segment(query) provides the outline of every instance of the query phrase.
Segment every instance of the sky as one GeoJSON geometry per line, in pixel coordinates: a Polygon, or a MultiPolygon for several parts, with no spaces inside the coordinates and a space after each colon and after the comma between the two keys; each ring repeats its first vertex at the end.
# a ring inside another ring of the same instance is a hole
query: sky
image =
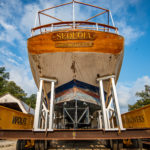
{"type": "MultiPolygon", "coordinates": [[[[117,85],[118,98],[119,100],[121,111],[122,113],[127,111],[128,104],[134,104],[138,98],[135,96],[135,92],[144,90],[144,85],[150,85],[150,50],[149,46],[150,40],[150,0],[77,0],[79,1],[95,5],[106,8],[111,10],[113,18],[115,24],[119,29],[119,34],[125,37],[125,50],[123,63],[119,79],[117,85]]],[[[7,71],[10,72],[10,80],[14,81],[25,90],[28,95],[38,92],[34,82],[30,68],[28,59],[27,46],[27,40],[31,35],[31,30],[35,25],[35,20],[37,12],[40,10],[66,2],[70,2],[72,0],[0,0],[0,66],[5,66],[7,71]]],[[[95,14],[97,10],[87,7],[83,7],[76,4],[75,11],[76,20],[83,20],[95,14]]],[[[49,13],[64,20],[72,20],[72,6],[64,6],[64,8],[53,10],[47,13],[49,13]]],[[[103,18],[97,17],[94,21],[99,22],[103,21],[103,18]]],[[[47,23],[54,20],[48,20],[45,18],[43,18],[43,23],[47,23]]]]}

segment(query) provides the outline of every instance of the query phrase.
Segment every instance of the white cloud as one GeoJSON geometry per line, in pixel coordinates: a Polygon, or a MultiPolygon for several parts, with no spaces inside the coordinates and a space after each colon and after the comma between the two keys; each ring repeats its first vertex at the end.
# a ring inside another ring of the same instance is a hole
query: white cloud
{"type": "Polygon", "coordinates": [[[18,65],[19,65],[18,62],[11,58],[7,58],[7,62],[8,61],[13,64],[18,65]]]}
{"type": "MultiPolygon", "coordinates": [[[[111,10],[115,24],[118,28],[119,30],[119,34],[123,35],[125,38],[125,44],[129,45],[130,44],[135,41],[139,38],[144,34],[144,28],[141,32],[141,26],[139,29],[138,25],[139,24],[135,25],[135,19],[133,23],[131,18],[137,18],[136,13],[134,15],[129,11],[129,7],[131,7],[131,6],[136,8],[137,9],[135,10],[140,12],[141,10],[138,6],[138,4],[142,1],[140,0],[107,0],[103,1],[87,0],[80,0],[80,1],[88,3],[102,7],[106,8],[110,10],[111,10]],[[130,16],[132,15],[132,17],[130,16]]],[[[85,15],[88,12],[84,12],[85,15]]],[[[81,12],[80,13],[81,15],[81,12]]]]}
{"type": "MultiPolygon", "coordinates": [[[[26,66],[23,64],[18,64],[14,65],[14,62],[13,63],[9,62],[6,62],[4,65],[9,73],[10,73],[10,80],[14,81],[17,85],[18,85],[29,95],[37,92],[37,89],[34,82],[33,77],[32,79],[30,75],[32,74],[29,72],[31,72],[29,67],[27,64],[26,66]]],[[[15,61],[16,60],[10,59],[13,61],[15,61]]],[[[26,63],[28,64],[27,61],[26,63]]]]}
{"type": "Polygon", "coordinates": [[[140,78],[139,78],[135,81],[129,84],[124,83],[126,82],[122,83],[118,83],[117,86],[118,97],[121,109],[121,112],[126,112],[128,107],[128,104],[134,104],[138,99],[139,98],[135,96],[136,92],[140,92],[140,91],[144,90],[144,85],[150,85],[150,77],[148,76],[144,76],[140,78]]]}
{"type": "Polygon", "coordinates": [[[133,26],[127,24],[126,21],[121,20],[120,22],[117,22],[117,26],[118,26],[120,32],[118,33],[122,35],[123,35],[125,39],[125,43],[128,44],[132,43],[133,42],[137,39],[143,35],[144,35],[144,32],[135,27],[131,27],[133,26]]]}
{"type": "Polygon", "coordinates": [[[36,16],[38,11],[40,10],[38,4],[27,4],[29,5],[25,5],[24,8],[24,13],[22,17],[20,19],[20,27],[21,31],[29,37],[30,31],[31,28],[34,27],[35,19],[36,16]]]}
{"type": "Polygon", "coordinates": [[[22,57],[18,56],[10,51],[5,47],[1,47],[0,50],[0,54],[1,58],[0,60],[3,66],[5,66],[6,70],[10,73],[10,80],[15,81],[15,83],[21,87],[29,95],[33,93],[36,93],[37,89],[35,85],[34,81],[32,77],[30,68],[28,60],[28,58],[24,58],[24,60],[22,57]]]}
{"type": "MultiPolygon", "coordinates": [[[[0,40],[2,40],[6,39],[6,41],[12,43],[16,38],[19,42],[19,38],[21,39],[23,38],[21,32],[25,33],[24,37],[29,37],[30,35],[30,30],[33,26],[34,28],[35,18],[36,16],[38,11],[49,7],[61,4],[61,3],[70,2],[70,0],[64,0],[63,2],[60,0],[51,1],[45,0],[40,0],[39,2],[35,2],[31,4],[24,4],[24,5],[18,0],[14,0],[10,3],[6,0],[7,1],[1,3],[1,15],[3,22],[2,24],[5,26],[5,32],[2,32],[1,35],[0,40]],[[14,20],[15,16],[19,16],[17,15],[20,14],[20,17],[16,19],[19,24],[20,31],[13,24],[13,26],[6,22],[4,18],[12,18],[14,24],[16,24],[14,20]]],[[[90,0],[80,0],[80,1],[104,7],[112,10],[112,12],[115,16],[114,20],[118,20],[117,23],[118,24],[120,33],[125,36],[126,40],[126,44],[129,44],[137,39],[141,36],[144,34],[139,29],[134,26],[128,25],[127,21],[128,15],[129,15],[127,10],[130,5],[136,5],[142,0],[125,0],[127,1],[113,0],[100,1],[90,0]],[[121,19],[122,17],[124,21],[120,21],[120,17],[121,19]]],[[[72,6],[70,5],[69,7],[69,4],[67,8],[66,6],[57,8],[50,11],[50,15],[58,16],[58,18],[62,18],[62,20],[72,20],[72,6]]],[[[87,10],[82,7],[79,7],[82,5],[76,4],[76,6],[77,6],[75,10],[76,14],[76,19],[79,20],[85,19],[89,17],[92,13],[91,7],[87,7],[89,8],[87,10]]],[[[48,17],[43,17],[43,23],[48,23],[48,21],[50,21],[48,17]]],[[[55,22],[54,19],[53,22],[55,22]]],[[[24,43],[25,45],[25,40],[24,43]]]]}
{"type": "Polygon", "coordinates": [[[16,55],[10,51],[5,48],[6,47],[1,47],[0,49],[0,53],[3,55],[10,57],[13,56],[11,57],[16,57],[16,55]]]}
{"type": "Polygon", "coordinates": [[[24,43],[24,39],[22,35],[15,26],[12,25],[7,23],[2,20],[0,20],[0,25],[5,29],[1,31],[0,41],[4,41],[14,45],[14,41],[17,40],[18,42],[23,44],[24,43]]]}
{"type": "Polygon", "coordinates": [[[10,25],[5,23],[4,21],[0,20],[0,24],[2,25],[2,28],[3,26],[5,30],[14,30],[14,26],[10,25]]]}
{"type": "Polygon", "coordinates": [[[4,62],[6,61],[6,57],[7,59],[7,60],[15,64],[18,64],[23,61],[23,58],[19,56],[16,55],[16,54],[9,50],[5,47],[0,47],[1,61],[4,62]]]}
{"type": "MultiPolygon", "coordinates": [[[[4,41],[14,45],[15,41],[20,43],[17,48],[21,50],[26,48],[26,42],[25,38],[28,36],[29,38],[30,29],[34,26],[35,18],[37,11],[46,8],[60,4],[66,2],[70,2],[70,0],[63,0],[65,1],[59,0],[52,1],[46,0],[41,0],[34,2],[31,4],[24,4],[19,0],[6,0],[0,2],[0,25],[5,29],[1,30],[0,37],[0,41],[4,41]]],[[[140,0],[112,0],[101,1],[91,0],[81,0],[82,2],[89,3],[111,9],[114,16],[114,20],[117,20],[117,24],[119,28],[120,34],[126,37],[125,38],[126,43],[129,44],[137,39],[145,33],[140,31],[138,27],[134,23],[134,26],[128,23],[127,19],[129,14],[127,10],[130,5],[137,5],[140,0]]],[[[28,92],[30,93],[35,91],[35,87],[33,79],[31,76],[31,73],[27,58],[24,58],[24,56],[18,56],[11,51],[11,49],[4,49],[0,52],[1,61],[3,62],[10,73],[11,80],[13,80],[28,92]],[[8,62],[4,61],[8,58],[8,62]]],[[[142,77],[144,78],[139,79],[135,82],[134,82],[132,86],[128,86],[122,83],[117,86],[120,87],[118,92],[119,98],[123,100],[119,102],[123,109],[126,105],[126,108],[130,99],[135,98],[134,93],[135,95],[134,89],[141,90],[136,88],[141,79],[143,81],[146,77],[142,77]],[[136,87],[133,86],[136,85],[136,87]]],[[[64,20],[68,20],[72,19],[72,7],[68,7],[68,10],[66,7],[62,7],[62,9],[51,10],[51,15],[55,15],[57,13],[57,17],[61,16],[64,20]]],[[[92,10],[90,8],[86,9],[82,9],[81,4],[75,9],[77,20],[86,19],[92,14],[92,10]]],[[[43,20],[47,23],[47,18],[43,20]]],[[[139,86],[143,85],[142,88],[144,87],[144,83],[139,86]]],[[[149,81],[149,77],[148,77],[147,81],[149,81]]]]}
{"type": "MultiPolygon", "coordinates": [[[[37,17],[37,20],[36,18],[38,14],[37,14],[39,10],[43,10],[43,9],[52,7],[57,5],[62,4],[62,0],[52,1],[50,2],[47,0],[43,1],[41,1],[37,4],[38,3],[30,4],[26,5],[24,8],[24,12],[25,12],[21,19],[20,23],[20,27],[21,29],[24,33],[29,33],[31,28],[33,28],[35,24],[35,19],[36,19],[36,23],[37,27],[39,25],[39,21],[37,17]]],[[[68,5],[61,7],[45,11],[43,12],[47,14],[48,14],[57,18],[59,18],[64,21],[68,21],[72,20],[72,5],[68,5]]],[[[80,5],[79,4],[76,8],[75,12],[77,17],[77,20],[83,20],[89,17],[92,11],[90,7],[88,8],[88,12],[86,9],[86,11],[80,7],[79,7],[80,5]]],[[[41,13],[40,17],[41,25],[50,23],[54,22],[57,22],[57,20],[51,18],[43,15],[41,13]]],[[[65,0],[63,3],[71,1],[69,1],[65,0]]],[[[30,34],[26,34],[28,35],[30,34]]]]}

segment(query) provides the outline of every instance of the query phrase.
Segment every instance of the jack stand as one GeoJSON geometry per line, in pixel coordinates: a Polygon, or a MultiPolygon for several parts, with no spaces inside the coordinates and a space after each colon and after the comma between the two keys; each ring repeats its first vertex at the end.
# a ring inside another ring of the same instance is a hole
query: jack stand
{"type": "Polygon", "coordinates": [[[53,118],[54,114],[53,116],[54,104],[54,88],[55,90],[54,86],[57,81],[57,80],[54,79],[40,78],[40,82],[39,91],[37,93],[36,107],[35,111],[34,120],[34,129],[32,130],[37,131],[53,131],[53,118]],[[45,90],[44,85],[44,81],[47,82],[51,83],[50,98],[51,99],[48,99],[47,92],[45,90]]]}
{"type": "MultiPolygon", "coordinates": [[[[102,115],[102,128],[105,130],[124,130],[122,123],[122,121],[120,111],[118,100],[116,89],[115,82],[115,75],[110,75],[112,76],[106,76],[98,78],[97,81],[99,82],[100,98],[101,107],[102,115]],[[111,81],[110,82],[110,92],[106,94],[110,94],[107,97],[107,98],[104,97],[104,93],[103,82],[107,80],[111,81]],[[114,108],[111,107],[111,103],[113,102],[113,104],[114,108]],[[116,119],[116,124],[114,123],[114,119],[116,119]],[[109,96],[109,100],[110,99],[108,104],[107,105],[108,99],[109,96]],[[106,99],[106,101],[104,100],[106,99]]],[[[99,124],[101,124],[101,120],[99,118],[99,124]]],[[[101,117],[100,115],[99,117],[101,117]]]]}

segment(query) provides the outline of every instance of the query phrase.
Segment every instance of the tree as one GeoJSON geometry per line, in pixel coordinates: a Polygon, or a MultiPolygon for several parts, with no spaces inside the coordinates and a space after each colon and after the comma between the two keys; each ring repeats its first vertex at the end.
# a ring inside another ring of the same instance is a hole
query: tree
{"type": "Polygon", "coordinates": [[[27,103],[30,107],[35,108],[36,100],[36,96],[37,98],[36,94],[32,94],[31,96],[26,98],[26,105],[27,103]]]}
{"type": "Polygon", "coordinates": [[[150,104],[150,86],[149,85],[145,85],[145,90],[140,92],[138,92],[137,91],[136,96],[141,98],[139,100],[138,99],[136,103],[132,105],[128,105],[128,110],[130,111],[136,109],[137,109],[146,105],[150,104]]]}
{"type": "Polygon", "coordinates": [[[5,67],[0,67],[0,96],[4,95],[4,94],[8,93],[12,94],[12,95],[26,103],[30,106],[34,108],[35,108],[36,98],[36,94],[32,94],[31,96],[27,97],[27,95],[24,90],[20,87],[13,81],[8,81],[9,77],[9,73],[7,72],[6,71],[5,67]]]}
{"type": "Polygon", "coordinates": [[[6,71],[5,67],[0,67],[0,96],[4,94],[5,92],[5,88],[7,83],[7,79],[9,79],[9,73],[7,72],[6,71]]]}
{"type": "Polygon", "coordinates": [[[26,98],[27,94],[25,93],[23,89],[20,89],[22,88],[17,85],[16,84],[14,81],[10,81],[8,82],[7,83],[5,89],[5,93],[9,93],[13,95],[17,98],[25,102],[26,100],[26,98]]]}
{"type": "Polygon", "coordinates": [[[0,67],[0,79],[5,79],[3,80],[9,79],[9,73],[8,72],[4,72],[6,71],[5,67],[0,67]]]}

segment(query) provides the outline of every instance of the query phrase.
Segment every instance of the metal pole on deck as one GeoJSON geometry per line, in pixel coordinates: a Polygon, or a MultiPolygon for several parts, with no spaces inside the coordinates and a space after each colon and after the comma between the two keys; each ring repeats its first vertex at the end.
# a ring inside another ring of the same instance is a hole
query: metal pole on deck
{"type": "Polygon", "coordinates": [[[73,29],[75,29],[75,5],[74,0],[72,0],[73,4],[73,13],[72,11],[73,15],[73,29]]]}

